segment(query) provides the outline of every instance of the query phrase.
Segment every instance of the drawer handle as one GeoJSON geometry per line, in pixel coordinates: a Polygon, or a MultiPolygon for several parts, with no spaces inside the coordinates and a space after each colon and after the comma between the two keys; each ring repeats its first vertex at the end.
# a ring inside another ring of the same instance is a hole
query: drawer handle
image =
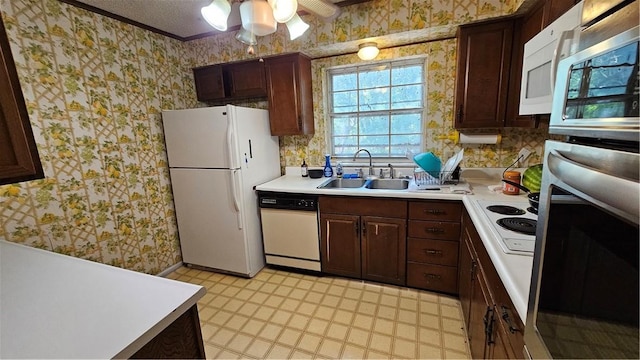
{"type": "Polygon", "coordinates": [[[514,334],[516,332],[520,331],[520,329],[516,328],[513,324],[509,315],[507,307],[506,308],[503,304],[501,307],[502,315],[503,320],[507,323],[510,333],[514,334]]]}
{"type": "Polygon", "coordinates": [[[445,233],[445,230],[442,228],[430,227],[426,227],[428,228],[424,228],[424,229],[426,233],[435,234],[440,234],[445,233]]]}
{"type": "Polygon", "coordinates": [[[445,211],[438,209],[424,209],[423,212],[426,213],[436,215],[444,214],[445,212],[445,211]]]}
{"type": "Polygon", "coordinates": [[[423,275],[426,279],[433,280],[440,280],[441,278],[441,276],[437,274],[429,273],[423,273],[423,275]]]}
{"type": "Polygon", "coordinates": [[[433,255],[442,256],[443,254],[444,253],[440,250],[430,249],[424,249],[424,252],[428,255],[433,255]]]}

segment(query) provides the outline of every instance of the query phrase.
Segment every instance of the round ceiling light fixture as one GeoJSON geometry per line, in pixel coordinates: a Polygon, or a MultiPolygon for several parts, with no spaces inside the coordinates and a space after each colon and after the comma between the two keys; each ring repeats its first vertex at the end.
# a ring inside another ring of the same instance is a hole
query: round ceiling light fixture
{"type": "Polygon", "coordinates": [[[362,60],[371,60],[375,58],[379,53],[379,50],[377,46],[377,43],[373,42],[365,42],[367,43],[360,44],[359,47],[358,54],[357,52],[358,57],[362,60]]]}

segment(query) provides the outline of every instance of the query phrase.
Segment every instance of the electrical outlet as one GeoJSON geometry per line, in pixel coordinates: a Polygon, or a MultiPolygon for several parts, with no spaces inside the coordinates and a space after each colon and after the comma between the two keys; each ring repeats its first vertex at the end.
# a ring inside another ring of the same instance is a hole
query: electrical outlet
{"type": "Polygon", "coordinates": [[[530,155],[531,155],[531,151],[526,148],[522,148],[519,152],[517,156],[517,159],[518,167],[523,167],[525,164],[525,162],[530,155]]]}

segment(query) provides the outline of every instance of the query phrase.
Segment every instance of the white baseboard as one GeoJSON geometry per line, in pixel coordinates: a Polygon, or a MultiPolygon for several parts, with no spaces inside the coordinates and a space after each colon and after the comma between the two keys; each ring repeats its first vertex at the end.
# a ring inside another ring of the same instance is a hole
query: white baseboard
{"type": "Polygon", "coordinates": [[[183,266],[183,263],[181,262],[178,263],[173,265],[164,270],[157,274],[155,275],[161,277],[165,277],[179,268],[183,266]]]}

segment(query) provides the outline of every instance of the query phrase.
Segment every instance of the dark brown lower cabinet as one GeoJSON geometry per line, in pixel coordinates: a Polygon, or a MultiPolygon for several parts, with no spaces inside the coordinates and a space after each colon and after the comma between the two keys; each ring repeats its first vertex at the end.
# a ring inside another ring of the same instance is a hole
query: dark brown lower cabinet
{"type": "Polygon", "coordinates": [[[368,216],[362,216],[362,278],[369,280],[387,283],[405,285],[406,261],[406,220],[402,219],[387,218],[368,216]]]}
{"type": "Polygon", "coordinates": [[[360,217],[353,215],[329,214],[321,214],[320,220],[321,224],[321,261],[322,271],[327,273],[357,278],[361,278],[361,246],[359,228],[360,217]]]}
{"type": "Polygon", "coordinates": [[[503,359],[522,358],[524,345],[523,334],[523,324],[518,316],[505,288],[500,279],[469,216],[465,209],[462,219],[463,227],[459,259],[459,294],[468,336],[472,358],[477,359],[503,359]]]}
{"type": "Polygon", "coordinates": [[[197,305],[194,305],[138,351],[130,358],[157,359],[205,359],[205,353],[197,309],[197,305]]]}
{"type": "Polygon", "coordinates": [[[407,285],[422,289],[454,294],[458,291],[458,251],[460,235],[461,202],[457,201],[431,201],[410,201],[409,206],[407,265],[407,285]]]}
{"type": "Polygon", "coordinates": [[[404,285],[406,276],[406,222],[407,204],[405,200],[322,196],[320,200],[320,245],[322,272],[332,274],[392,284],[404,285]]]}

